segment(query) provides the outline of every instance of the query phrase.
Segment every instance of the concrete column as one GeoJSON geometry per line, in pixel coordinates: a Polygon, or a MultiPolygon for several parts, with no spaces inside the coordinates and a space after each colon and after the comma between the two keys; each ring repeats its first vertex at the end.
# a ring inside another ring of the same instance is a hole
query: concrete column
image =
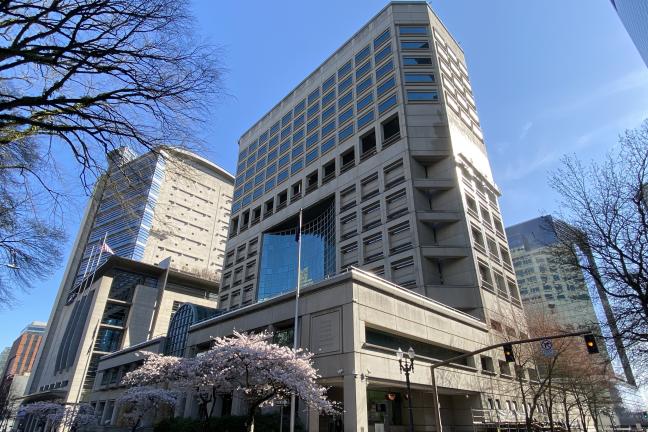
{"type": "Polygon", "coordinates": [[[344,428],[345,432],[368,432],[367,396],[366,383],[359,375],[357,377],[352,374],[344,375],[344,428]]]}
{"type": "Polygon", "coordinates": [[[319,432],[319,412],[315,409],[310,408],[308,412],[308,431],[311,432],[319,432]]]}

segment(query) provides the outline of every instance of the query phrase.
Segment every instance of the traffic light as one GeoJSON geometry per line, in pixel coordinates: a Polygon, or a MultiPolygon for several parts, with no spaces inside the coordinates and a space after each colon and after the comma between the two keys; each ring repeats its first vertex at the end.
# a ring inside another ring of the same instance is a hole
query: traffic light
{"type": "Polygon", "coordinates": [[[506,362],[515,362],[515,359],[512,348],[512,344],[504,344],[503,346],[505,358],[506,362]]]}
{"type": "Polygon", "coordinates": [[[595,337],[593,334],[586,334],[588,335],[584,335],[584,338],[587,350],[589,354],[594,354],[599,353],[599,351],[595,337]]]}

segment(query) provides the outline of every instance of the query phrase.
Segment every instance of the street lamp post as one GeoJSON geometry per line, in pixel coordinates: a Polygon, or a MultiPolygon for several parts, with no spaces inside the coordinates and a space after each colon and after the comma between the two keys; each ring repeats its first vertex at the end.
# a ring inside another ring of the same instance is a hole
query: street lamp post
{"type": "Polygon", "coordinates": [[[401,373],[405,373],[408,403],[409,419],[409,431],[413,432],[414,430],[412,402],[410,380],[409,375],[414,369],[414,362],[415,352],[411,346],[408,351],[404,353],[400,348],[397,350],[396,355],[398,360],[401,373]]]}

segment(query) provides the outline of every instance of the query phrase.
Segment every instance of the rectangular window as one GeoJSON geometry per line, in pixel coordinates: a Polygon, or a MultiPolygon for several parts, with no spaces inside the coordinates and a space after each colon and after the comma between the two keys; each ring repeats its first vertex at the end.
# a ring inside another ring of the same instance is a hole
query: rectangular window
{"type": "Polygon", "coordinates": [[[277,183],[280,183],[284,181],[288,178],[288,170],[284,170],[279,173],[277,177],[277,183]]]}
{"type": "Polygon", "coordinates": [[[319,118],[317,117],[312,120],[308,122],[307,127],[307,133],[309,133],[316,129],[319,125],[319,118]]]}
{"type": "Polygon", "coordinates": [[[272,135],[278,132],[280,128],[280,124],[281,123],[277,122],[275,124],[274,123],[270,129],[270,135],[272,135]]]}
{"type": "Polygon", "coordinates": [[[289,160],[289,154],[287,154],[281,157],[280,158],[278,164],[279,162],[279,167],[282,167],[288,164],[289,160]]]}
{"type": "Polygon", "coordinates": [[[352,122],[351,124],[340,131],[338,135],[339,137],[339,141],[342,142],[348,138],[352,135],[354,130],[354,126],[352,122]]]}
{"type": "Polygon", "coordinates": [[[435,78],[434,74],[430,73],[405,73],[405,83],[435,83],[435,78]]]}
{"type": "Polygon", "coordinates": [[[356,71],[356,80],[360,79],[370,71],[372,66],[371,61],[367,61],[366,63],[359,67],[356,71]]]}
{"type": "Polygon", "coordinates": [[[428,31],[426,26],[403,26],[399,27],[399,34],[402,35],[425,35],[429,32],[428,31]]]}
{"type": "Polygon", "coordinates": [[[291,175],[293,175],[298,172],[303,168],[303,160],[298,160],[291,165],[291,175]]]}
{"type": "Polygon", "coordinates": [[[262,133],[259,138],[259,143],[261,144],[266,142],[268,138],[268,131],[262,133]]]}
{"type": "Polygon", "coordinates": [[[428,91],[421,91],[407,90],[407,98],[409,102],[416,101],[438,101],[438,94],[436,90],[428,91]]]}
{"type": "Polygon", "coordinates": [[[268,163],[271,162],[277,158],[278,154],[278,150],[276,149],[274,150],[273,150],[268,153],[267,160],[268,163]]]}
{"type": "Polygon", "coordinates": [[[292,112],[289,112],[283,116],[281,122],[282,127],[287,125],[290,121],[292,118],[292,112]]]}
{"type": "Polygon", "coordinates": [[[427,65],[431,65],[432,63],[431,57],[407,57],[407,56],[403,58],[403,64],[406,66],[414,66],[427,65]]]}
{"type": "Polygon", "coordinates": [[[371,104],[373,103],[373,93],[369,93],[368,95],[361,99],[357,102],[357,111],[360,111],[367,107],[371,104]]]}
{"type": "Polygon", "coordinates": [[[391,44],[389,44],[375,54],[375,61],[377,65],[379,63],[392,53],[392,49],[391,44]]]}
{"type": "Polygon", "coordinates": [[[340,82],[338,86],[338,92],[340,93],[346,90],[351,86],[352,82],[352,76],[349,76],[349,77],[340,82]]]}
{"type": "Polygon", "coordinates": [[[338,107],[341,108],[345,106],[353,100],[353,93],[354,92],[350,91],[349,92],[341,97],[340,98],[338,101],[338,107]]]}
{"type": "Polygon", "coordinates": [[[255,200],[259,198],[263,195],[263,189],[264,188],[260,187],[256,189],[255,190],[253,193],[253,199],[255,199],[255,200]]]}
{"type": "Polygon", "coordinates": [[[265,167],[266,163],[266,159],[264,158],[261,159],[261,160],[257,162],[256,167],[257,172],[264,167],[265,167]]]}
{"type": "Polygon", "coordinates": [[[395,78],[393,75],[392,77],[386,80],[381,84],[377,87],[377,93],[379,97],[381,96],[390,90],[395,87],[395,78]]]}
{"type": "Polygon", "coordinates": [[[266,173],[262,172],[258,174],[257,175],[254,180],[254,184],[257,185],[263,182],[263,181],[265,177],[265,174],[266,173]]]}
{"type": "Polygon", "coordinates": [[[327,109],[324,110],[321,115],[323,123],[325,121],[335,114],[336,108],[336,107],[334,104],[327,109]]]}
{"type": "Polygon", "coordinates": [[[333,120],[323,126],[322,129],[322,135],[323,137],[327,135],[334,130],[335,130],[335,120],[333,120]]]}
{"type": "Polygon", "coordinates": [[[356,54],[355,59],[356,64],[360,63],[362,61],[368,57],[371,51],[371,49],[370,45],[367,45],[367,46],[356,54]]]}
{"type": "Polygon", "coordinates": [[[310,148],[314,145],[319,141],[319,134],[316,132],[307,138],[306,143],[306,148],[310,148]]]}
{"type": "Polygon", "coordinates": [[[268,145],[269,149],[271,149],[275,147],[278,143],[279,141],[279,137],[278,135],[274,135],[269,141],[268,145]]]}
{"type": "Polygon", "coordinates": [[[310,105],[318,99],[320,94],[319,88],[317,89],[316,89],[309,94],[307,100],[309,105],[310,105]]]}
{"type": "Polygon", "coordinates": [[[356,94],[358,95],[362,93],[366,90],[370,88],[373,83],[373,78],[370,76],[365,79],[356,85],[356,94]]]}
{"type": "Polygon", "coordinates": [[[390,72],[394,69],[394,65],[392,60],[391,62],[391,60],[376,70],[376,79],[379,80],[390,72]]]}
{"type": "Polygon", "coordinates": [[[293,139],[293,143],[295,143],[303,139],[304,135],[304,129],[302,129],[294,133],[292,139],[293,139]]]}
{"type": "Polygon", "coordinates": [[[374,110],[372,110],[358,118],[358,129],[362,128],[363,127],[374,120],[374,110]]]}
{"type": "Polygon", "coordinates": [[[289,139],[281,143],[279,150],[280,155],[282,153],[283,153],[289,149],[291,145],[291,140],[289,139]]]}
{"type": "Polygon", "coordinates": [[[294,119],[293,126],[295,130],[304,124],[305,116],[306,115],[302,114],[300,115],[294,119]]]}
{"type": "Polygon", "coordinates": [[[332,75],[323,83],[322,88],[323,92],[325,92],[332,88],[334,86],[335,82],[335,75],[332,75]]]}
{"type": "Polygon", "coordinates": [[[302,154],[304,149],[303,143],[298,145],[292,149],[292,157],[293,159],[302,154]]]}
{"type": "Polygon", "coordinates": [[[320,107],[319,102],[318,102],[312,106],[308,109],[307,114],[309,119],[315,114],[319,111],[320,107]]]}
{"type": "Polygon", "coordinates": [[[249,150],[250,154],[255,151],[258,146],[258,141],[254,141],[256,142],[251,143],[249,147],[249,150]]]}
{"type": "Polygon", "coordinates": [[[340,125],[352,118],[353,114],[353,107],[351,107],[341,113],[340,114],[338,118],[338,122],[340,125]]]}
{"type": "Polygon", "coordinates": [[[273,164],[269,166],[268,167],[266,170],[266,177],[269,177],[275,174],[276,172],[276,164],[273,164]]]}
{"type": "Polygon", "coordinates": [[[294,114],[296,115],[300,113],[305,109],[306,102],[307,101],[303,100],[297,104],[294,109],[294,114]]]}
{"type": "Polygon", "coordinates": [[[313,162],[318,158],[319,154],[319,150],[320,149],[316,148],[308,153],[307,152],[306,159],[306,164],[308,165],[313,162]]]}
{"type": "Polygon", "coordinates": [[[292,126],[290,124],[281,131],[281,138],[282,140],[290,136],[290,134],[292,131],[292,126]]]}
{"type": "Polygon", "coordinates": [[[350,59],[348,62],[339,69],[337,73],[338,77],[338,79],[345,76],[352,71],[352,62],[350,59]]]}
{"type": "Polygon", "coordinates": [[[322,101],[322,106],[327,106],[330,102],[334,100],[335,98],[336,93],[335,90],[333,90],[323,96],[322,101]]]}
{"type": "Polygon", "coordinates": [[[386,99],[378,105],[378,110],[380,114],[384,113],[386,111],[396,105],[397,101],[396,95],[395,94],[390,97],[386,99]]]}
{"type": "Polygon", "coordinates": [[[374,48],[376,48],[380,46],[388,40],[390,39],[390,30],[388,29],[376,38],[374,40],[374,48]]]}
{"type": "Polygon", "coordinates": [[[401,49],[404,50],[409,50],[428,49],[429,47],[429,42],[424,40],[420,40],[422,41],[401,41],[401,49]]]}
{"type": "Polygon", "coordinates": [[[327,152],[332,149],[335,145],[335,136],[333,136],[322,144],[321,147],[321,153],[323,154],[327,152]]]}

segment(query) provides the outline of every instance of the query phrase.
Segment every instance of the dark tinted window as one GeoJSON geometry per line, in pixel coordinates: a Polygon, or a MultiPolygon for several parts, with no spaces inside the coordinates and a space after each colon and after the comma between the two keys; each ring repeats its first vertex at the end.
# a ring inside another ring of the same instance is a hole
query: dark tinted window
{"type": "Polygon", "coordinates": [[[401,47],[403,50],[414,49],[425,49],[429,48],[429,42],[427,41],[401,41],[401,47]]]}
{"type": "Polygon", "coordinates": [[[408,66],[419,65],[430,65],[432,64],[431,57],[404,57],[403,60],[404,65],[408,66]]]}
{"type": "Polygon", "coordinates": [[[391,30],[387,29],[381,35],[374,39],[374,48],[376,48],[380,46],[388,40],[389,40],[390,36],[390,31],[391,30]]]}
{"type": "Polygon", "coordinates": [[[399,31],[400,35],[426,35],[427,33],[427,27],[423,26],[400,26],[399,31]]]}

